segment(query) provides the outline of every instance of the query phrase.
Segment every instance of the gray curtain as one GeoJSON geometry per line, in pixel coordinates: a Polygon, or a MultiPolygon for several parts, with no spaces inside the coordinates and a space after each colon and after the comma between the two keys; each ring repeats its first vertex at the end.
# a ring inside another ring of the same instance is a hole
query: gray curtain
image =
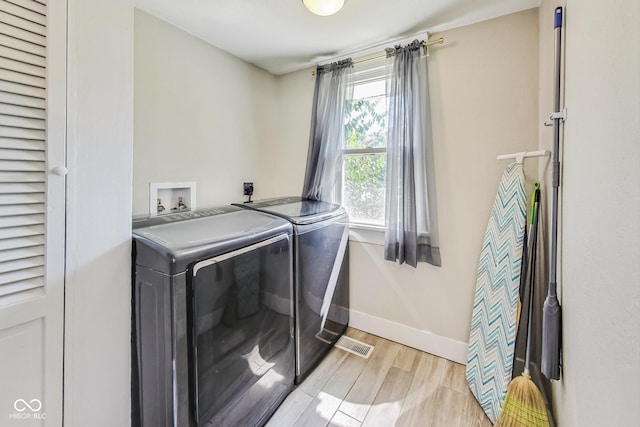
{"type": "Polygon", "coordinates": [[[428,74],[426,56],[422,54],[422,44],[417,40],[406,46],[387,49],[389,77],[387,82],[389,98],[387,157],[387,176],[385,218],[385,259],[408,264],[416,268],[418,262],[426,262],[436,266],[442,265],[438,243],[433,170],[432,142],[428,84],[428,74]]]}
{"type": "Polygon", "coordinates": [[[352,62],[350,58],[338,62],[322,66],[317,68],[313,102],[309,145],[302,197],[314,200],[321,200],[341,204],[343,152],[345,135],[345,110],[346,100],[351,98],[353,88],[351,83],[352,69],[352,62]]]}

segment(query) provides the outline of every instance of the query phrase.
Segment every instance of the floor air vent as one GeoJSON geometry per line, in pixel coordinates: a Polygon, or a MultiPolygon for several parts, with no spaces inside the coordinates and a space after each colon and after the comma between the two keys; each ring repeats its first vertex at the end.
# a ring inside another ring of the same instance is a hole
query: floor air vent
{"type": "Polygon", "coordinates": [[[336,343],[335,346],[349,352],[362,357],[368,359],[374,349],[374,346],[364,343],[343,335],[339,339],[336,343]]]}

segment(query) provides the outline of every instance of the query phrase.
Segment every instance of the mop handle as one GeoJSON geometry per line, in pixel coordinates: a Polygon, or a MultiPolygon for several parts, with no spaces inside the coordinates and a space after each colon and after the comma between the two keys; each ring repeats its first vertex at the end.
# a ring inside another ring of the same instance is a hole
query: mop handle
{"type": "Polygon", "coordinates": [[[534,201],[532,212],[532,221],[531,221],[533,228],[532,233],[532,241],[530,247],[531,253],[530,272],[530,281],[528,293],[528,299],[527,328],[526,347],[524,373],[529,375],[531,340],[531,334],[532,324],[531,320],[532,316],[533,300],[533,288],[535,284],[535,265],[537,246],[538,218],[539,213],[540,195],[539,185],[536,182],[536,187],[534,191],[535,203],[534,201]]]}
{"type": "MultiPolygon", "coordinates": [[[[556,296],[557,280],[557,264],[558,216],[558,210],[560,178],[560,163],[559,159],[560,137],[560,122],[561,118],[555,118],[553,121],[554,144],[552,165],[553,169],[552,174],[552,216],[551,239],[551,246],[549,268],[549,295],[556,296]]],[[[555,45],[555,71],[554,94],[554,112],[560,112],[561,90],[561,53],[563,14],[562,7],[555,8],[554,23],[555,45]]]]}

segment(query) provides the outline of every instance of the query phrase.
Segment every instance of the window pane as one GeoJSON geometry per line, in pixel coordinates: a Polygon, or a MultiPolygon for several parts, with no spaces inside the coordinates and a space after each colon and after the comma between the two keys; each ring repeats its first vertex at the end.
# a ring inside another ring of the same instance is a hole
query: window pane
{"type": "Polygon", "coordinates": [[[386,95],[386,81],[383,79],[377,79],[365,83],[355,84],[353,94],[353,99],[363,99],[386,95]]]}
{"type": "Polygon", "coordinates": [[[345,155],[343,203],[349,214],[351,222],[376,225],[384,225],[385,193],[386,153],[378,154],[356,155],[345,155]]]}
{"type": "Polygon", "coordinates": [[[347,104],[346,115],[347,113],[346,128],[346,149],[386,147],[387,129],[386,121],[387,113],[387,98],[385,94],[381,95],[359,99],[354,99],[347,104]]]}

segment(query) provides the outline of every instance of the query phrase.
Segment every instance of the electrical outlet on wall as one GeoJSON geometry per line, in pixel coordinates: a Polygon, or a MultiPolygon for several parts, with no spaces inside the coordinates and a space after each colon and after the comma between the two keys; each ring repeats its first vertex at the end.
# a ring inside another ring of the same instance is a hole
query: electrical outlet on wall
{"type": "Polygon", "coordinates": [[[242,193],[246,196],[250,196],[253,195],[254,187],[253,182],[244,182],[243,186],[244,192],[242,193]]]}
{"type": "Polygon", "coordinates": [[[244,203],[250,203],[252,202],[251,197],[253,195],[254,187],[253,182],[244,182],[243,185],[243,195],[248,196],[248,200],[244,203]]]}

